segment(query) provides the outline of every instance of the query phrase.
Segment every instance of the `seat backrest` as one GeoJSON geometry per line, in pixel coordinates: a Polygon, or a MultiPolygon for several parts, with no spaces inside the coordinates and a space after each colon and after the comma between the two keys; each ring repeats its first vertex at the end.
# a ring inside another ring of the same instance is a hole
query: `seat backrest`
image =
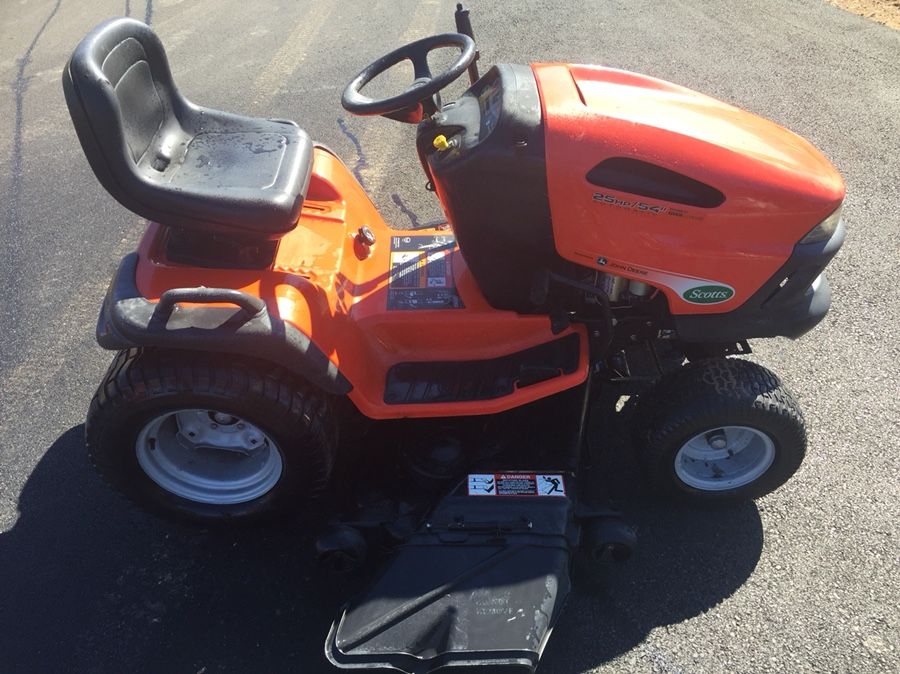
{"type": "MultiPolygon", "coordinates": [[[[161,92],[155,82],[146,51],[141,43],[134,37],[128,37],[113,48],[102,62],[101,69],[113,89],[113,100],[120,112],[123,132],[135,163],[143,157],[157,133],[164,124],[170,107],[163,103],[162,97],[169,98],[165,89],[161,92]]],[[[157,70],[161,67],[159,63],[153,63],[157,70]]]]}
{"type": "Polygon", "coordinates": [[[64,92],[77,134],[93,170],[104,187],[129,206],[115,179],[115,174],[123,171],[141,173],[141,167],[160,169],[169,162],[173,136],[184,136],[179,119],[187,105],[175,86],[162,43],[147,25],[132,19],[112,19],[95,28],[76,48],[63,73],[64,92]],[[167,147],[163,147],[162,138],[168,138],[167,147]]]}

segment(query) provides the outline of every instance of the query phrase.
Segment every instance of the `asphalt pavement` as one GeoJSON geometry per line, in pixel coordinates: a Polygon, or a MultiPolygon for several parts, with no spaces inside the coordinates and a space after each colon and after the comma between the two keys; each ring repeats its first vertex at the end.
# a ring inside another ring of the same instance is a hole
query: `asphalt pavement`
{"type": "MultiPolygon", "coordinates": [[[[6,0],[0,7],[0,410],[0,672],[327,672],[321,644],[347,588],[323,582],[312,567],[307,532],[291,526],[235,534],[174,527],[144,514],[109,491],[92,472],[85,457],[82,424],[89,400],[111,357],[94,344],[96,311],[118,260],[135,246],[143,224],[105,194],[85,162],[66,111],[60,83],[61,70],[75,44],[92,26],[108,16],[128,14],[151,22],[167,47],[176,81],[188,97],[205,105],[247,114],[296,119],[315,139],[333,147],[358,173],[388,221],[406,228],[441,218],[437,201],[425,189],[414,151],[414,128],[385,120],[352,118],[339,107],[340,90],[362,66],[408,40],[452,29],[453,1],[411,0],[252,2],[233,0],[6,0]]],[[[546,61],[601,63],[672,80],[765,115],[811,139],[846,177],[848,241],[829,269],[835,304],[822,325],[803,340],[756,342],[754,357],[780,374],[801,400],[810,428],[810,454],[792,482],[756,504],[711,513],[657,503],[645,492],[613,420],[597,434],[611,486],[640,530],[641,547],[615,583],[598,596],[574,595],[550,642],[541,672],[900,672],[898,529],[900,518],[900,367],[900,33],[816,0],[709,3],[701,0],[529,1],[470,3],[483,63],[546,61]]]]}

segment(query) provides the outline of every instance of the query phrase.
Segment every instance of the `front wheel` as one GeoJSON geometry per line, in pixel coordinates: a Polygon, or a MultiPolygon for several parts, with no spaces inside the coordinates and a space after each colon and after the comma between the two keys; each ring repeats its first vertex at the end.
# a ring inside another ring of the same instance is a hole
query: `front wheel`
{"type": "Polygon", "coordinates": [[[775,374],[756,364],[745,360],[718,358],[692,363],[665,377],[638,402],[635,418],[635,439],[640,458],[650,482],[657,490],[667,495],[704,503],[752,499],[768,494],[786,482],[800,467],[806,451],[806,433],[802,412],[793,397],[775,374]]]}
{"type": "Polygon", "coordinates": [[[93,463],[104,479],[137,503],[162,515],[209,524],[257,520],[297,510],[324,491],[334,460],[337,427],[327,397],[276,366],[256,360],[231,355],[133,349],[118,353],[93,399],[86,424],[86,441],[93,463]]]}

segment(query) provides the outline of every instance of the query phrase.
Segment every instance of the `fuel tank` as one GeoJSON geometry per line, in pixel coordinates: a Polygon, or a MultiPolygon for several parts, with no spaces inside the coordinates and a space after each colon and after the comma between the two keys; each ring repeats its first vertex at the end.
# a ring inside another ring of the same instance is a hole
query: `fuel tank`
{"type": "Polygon", "coordinates": [[[533,64],[540,93],[545,135],[548,189],[554,241],[559,254],[570,261],[648,283],[665,292],[672,314],[722,313],[737,309],[774,276],[789,258],[797,242],[841,205],[845,191],[842,178],[828,160],[806,140],[773,122],[697,92],[650,77],[604,67],[563,64],[533,64]]]}

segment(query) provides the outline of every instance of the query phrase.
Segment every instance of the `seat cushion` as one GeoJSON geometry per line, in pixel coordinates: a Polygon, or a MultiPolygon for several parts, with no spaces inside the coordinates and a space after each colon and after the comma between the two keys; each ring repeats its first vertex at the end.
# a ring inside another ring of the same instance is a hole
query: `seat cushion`
{"type": "Polygon", "coordinates": [[[171,184],[188,189],[205,185],[223,189],[239,188],[254,185],[261,189],[271,188],[277,181],[279,172],[288,153],[288,139],[279,129],[277,133],[272,131],[213,133],[202,133],[195,136],[190,142],[182,162],[170,180],[171,184]]]}
{"type": "Polygon", "coordinates": [[[226,128],[210,132],[202,132],[184,140],[181,152],[173,152],[171,158],[144,156],[138,165],[142,180],[133,184],[131,191],[133,198],[159,213],[154,219],[165,224],[191,228],[238,230],[252,236],[270,237],[288,232],[295,226],[307,187],[311,170],[312,144],[306,133],[292,123],[249,119],[246,125],[229,124],[226,128]]]}

